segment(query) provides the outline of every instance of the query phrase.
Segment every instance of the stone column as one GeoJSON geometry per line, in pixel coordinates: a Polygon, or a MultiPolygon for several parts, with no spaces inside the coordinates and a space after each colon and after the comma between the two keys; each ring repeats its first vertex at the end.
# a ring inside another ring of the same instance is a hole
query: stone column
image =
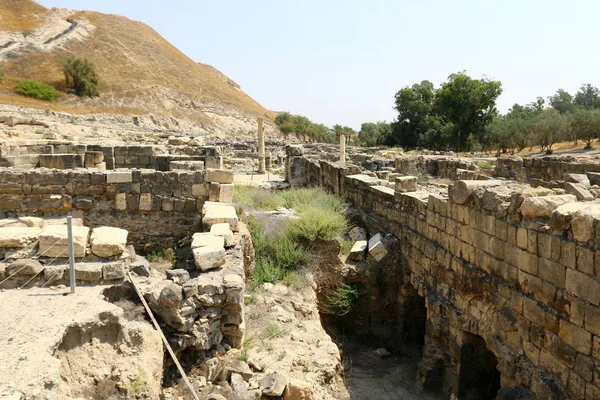
{"type": "Polygon", "coordinates": [[[345,135],[340,135],[340,149],[339,147],[340,156],[339,161],[344,164],[345,164],[346,152],[346,139],[345,135]]]}
{"type": "Polygon", "coordinates": [[[263,119],[259,117],[257,121],[258,123],[258,147],[259,169],[257,173],[262,174],[266,173],[265,156],[265,144],[264,140],[263,119]]]}
{"type": "Polygon", "coordinates": [[[271,171],[272,167],[272,154],[270,151],[266,151],[265,154],[265,163],[266,169],[267,171],[271,171]]]}

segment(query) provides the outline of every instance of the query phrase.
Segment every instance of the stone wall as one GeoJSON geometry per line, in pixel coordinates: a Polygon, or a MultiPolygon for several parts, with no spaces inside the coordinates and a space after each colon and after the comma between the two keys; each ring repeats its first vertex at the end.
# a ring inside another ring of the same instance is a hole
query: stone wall
{"type": "Polygon", "coordinates": [[[397,173],[404,175],[429,175],[441,178],[454,180],[459,179],[467,179],[467,178],[461,175],[466,175],[469,170],[472,174],[468,179],[484,179],[488,178],[482,172],[478,163],[494,163],[496,159],[481,159],[477,160],[464,158],[441,156],[406,156],[396,158],[395,164],[397,173]]]}
{"type": "Polygon", "coordinates": [[[201,223],[200,211],[205,200],[231,202],[233,193],[233,175],[232,171],[216,170],[190,171],[122,170],[104,171],[87,169],[67,170],[38,169],[22,170],[10,168],[0,168],[0,217],[37,216],[59,216],[72,215],[83,218],[86,227],[111,226],[127,229],[130,233],[130,239],[138,249],[148,245],[160,248],[170,247],[174,242],[197,230],[201,223]]]}
{"type": "Polygon", "coordinates": [[[595,173],[600,173],[600,161],[592,159],[579,158],[568,156],[551,156],[532,158],[523,158],[516,156],[498,158],[496,162],[496,167],[494,171],[494,176],[506,178],[529,183],[536,186],[553,187],[563,187],[565,174],[570,173],[576,173],[581,174],[590,172],[595,173]]]}
{"type": "Polygon", "coordinates": [[[354,203],[371,232],[391,233],[399,239],[398,247],[388,249],[400,258],[396,273],[401,285],[411,288],[426,300],[427,324],[423,358],[419,370],[420,381],[427,387],[429,381],[441,376],[445,391],[458,394],[461,370],[468,354],[463,352],[480,337],[496,359],[502,388],[519,388],[535,393],[539,399],[600,399],[600,269],[599,265],[600,221],[596,203],[571,203],[561,209],[551,191],[543,193],[524,185],[513,188],[499,181],[477,189],[474,181],[466,185],[454,187],[459,203],[446,193],[431,194],[427,192],[398,193],[374,184],[372,177],[349,174],[347,169],[324,162],[319,165],[305,160],[306,182],[317,182],[333,192],[339,180],[339,194],[354,203]],[[525,213],[523,203],[529,207],[525,213]]]}

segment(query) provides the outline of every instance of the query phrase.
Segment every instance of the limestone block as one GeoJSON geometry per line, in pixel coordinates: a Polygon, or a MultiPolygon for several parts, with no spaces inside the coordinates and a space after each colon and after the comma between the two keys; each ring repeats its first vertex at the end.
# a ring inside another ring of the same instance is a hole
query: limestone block
{"type": "Polygon", "coordinates": [[[222,223],[228,223],[232,231],[237,232],[237,225],[239,220],[234,207],[223,203],[209,202],[205,202],[203,206],[202,213],[203,219],[202,219],[205,230],[210,230],[213,224],[222,223]]]}
{"type": "Polygon", "coordinates": [[[274,372],[268,375],[267,375],[259,381],[259,384],[262,394],[266,396],[274,396],[272,397],[282,396],[288,382],[288,378],[278,372],[274,372]]]}
{"type": "Polygon", "coordinates": [[[97,151],[90,151],[85,153],[85,160],[84,162],[85,168],[93,168],[98,164],[104,162],[104,156],[103,152],[97,151]]]}
{"type": "Polygon", "coordinates": [[[192,187],[192,196],[197,197],[208,197],[209,195],[209,191],[210,189],[208,184],[193,184],[192,187]]]}
{"type": "Polygon", "coordinates": [[[53,265],[51,266],[46,266],[44,269],[44,279],[47,281],[53,281],[51,282],[59,281],[65,278],[65,274],[68,274],[68,265],[53,265]]]}
{"type": "Polygon", "coordinates": [[[39,261],[30,259],[21,259],[15,261],[10,264],[6,270],[7,274],[14,274],[32,276],[37,274],[42,271],[44,267],[39,261]]]}
{"type": "Polygon", "coordinates": [[[531,197],[546,196],[551,195],[556,193],[551,189],[546,188],[542,187],[537,187],[535,188],[527,188],[522,190],[520,194],[521,194],[521,197],[526,198],[531,197]]]}
{"type": "Polygon", "coordinates": [[[193,249],[193,254],[196,266],[200,271],[207,271],[211,269],[217,268],[225,264],[226,260],[226,255],[225,251],[223,247],[215,247],[207,246],[193,249]]]}
{"type": "Polygon", "coordinates": [[[218,201],[224,203],[232,203],[233,201],[234,185],[232,184],[222,184],[221,183],[218,197],[218,201]]]}
{"type": "Polygon", "coordinates": [[[449,186],[449,196],[451,201],[457,204],[464,204],[468,203],[471,199],[474,190],[481,187],[494,186],[502,185],[504,183],[502,181],[494,180],[460,180],[455,182],[449,186]]]}
{"type": "Polygon", "coordinates": [[[594,238],[594,228],[600,220],[600,204],[597,203],[586,208],[579,210],[573,214],[571,221],[571,227],[573,234],[573,238],[578,241],[586,243],[594,238]]]}
{"type": "Polygon", "coordinates": [[[115,209],[118,211],[125,211],[127,208],[127,198],[126,193],[117,193],[115,197],[115,209]]]}
{"type": "Polygon", "coordinates": [[[42,229],[35,227],[2,227],[0,230],[0,248],[23,248],[37,240],[42,230],[42,229]]]}
{"type": "Polygon", "coordinates": [[[206,232],[204,233],[195,233],[192,238],[191,248],[193,249],[203,247],[210,247],[223,248],[225,245],[225,238],[221,236],[214,234],[211,232],[206,232]]]}
{"type": "Polygon", "coordinates": [[[128,170],[114,170],[106,173],[106,183],[110,184],[115,183],[132,183],[133,181],[132,175],[132,171],[128,170]]]}
{"type": "Polygon", "coordinates": [[[349,232],[348,234],[351,240],[355,242],[367,240],[367,234],[364,228],[358,227],[353,227],[349,232]]]}
{"type": "Polygon", "coordinates": [[[348,260],[355,261],[364,261],[366,252],[368,246],[368,242],[366,240],[362,240],[360,241],[356,241],[351,249],[349,254],[348,256],[348,260]]]}
{"type": "Polygon", "coordinates": [[[106,162],[102,162],[97,164],[93,167],[96,169],[101,170],[103,171],[107,169],[107,167],[106,162]]]}
{"type": "Polygon", "coordinates": [[[234,245],[234,236],[232,232],[228,223],[219,223],[211,226],[210,231],[211,234],[225,238],[224,239],[224,247],[230,247],[234,245]]]}
{"type": "Polygon", "coordinates": [[[565,182],[578,183],[582,185],[585,189],[589,189],[591,185],[588,176],[585,174],[566,173],[564,177],[565,182]]]}
{"type": "Polygon", "coordinates": [[[45,224],[44,220],[42,218],[32,217],[21,217],[17,220],[21,223],[26,227],[42,228],[45,224]]]}
{"type": "Polygon", "coordinates": [[[233,184],[233,175],[234,175],[232,170],[216,169],[206,169],[206,182],[214,182],[224,184],[233,184]]]}
{"type": "MultiPolygon", "coordinates": [[[[39,237],[39,254],[43,254],[44,257],[53,257],[68,258],[68,240],[67,225],[47,225],[42,231],[39,237]]],[[[86,248],[88,244],[89,228],[84,226],[73,226],[73,237],[74,253],[75,257],[80,258],[84,257],[86,253],[86,248]]]]}
{"type": "Polygon", "coordinates": [[[122,279],[125,277],[125,273],[124,266],[122,262],[114,262],[112,263],[106,263],[102,265],[103,279],[106,280],[111,280],[122,279]]]}
{"type": "Polygon", "coordinates": [[[534,218],[550,218],[555,209],[564,204],[575,202],[578,201],[574,195],[564,194],[566,195],[556,195],[525,198],[520,208],[523,217],[527,219],[534,218]]]}
{"type": "Polygon", "coordinates": [[[315,400],[316,398],[313,391],[312,385],[304,381],[296,379],[291,379],[287,385],[283,397],[284,400],[315,400]]]}
{"type": "Polygon", "coordinates": [[[76,280],[95,282],[102,280],[103,276],[103,263],[75,263],[75,274],[76,280]]]}
{"type": "Polygon", "coordinates": [[[388,253],[388,252],[383,243],[383,237],[380,232],[369,240],[368,245],[368,250],[369,254],[374,260],[378,262],[382,260],[388,253]]]}
{"type": "Polygon", "coordinates": [[[564,204],[556,208],[552,213],[549,223],[551,227],[557,230],[566,230],[570,229],[571,225],[571,220],[578,212],[582,211],[587,208],[591,207],[597,203],[591,202],[576,202],[564,204]]]}
{"type": "Polygon", "coordinates": [[[595,199],[590,191],[586,189],[583,185],[577,183],[565,182],[565,194],[571,194],[576,196],[577,200],[582,201],[587,201],[595,199]]]}
{"type": "Polygon", "coordinates": [[[182,285],[186,282],[190,280],[190,277],[189,272],[183,269],[175,269],[173,270],[167,270],[166,273],[167,279],[171,280],[176,283],[180,285],[182,285]]]}
{"type": "Polygon", "coordinates": [[[413,192],[417,190],[417,177],[413,176],[402,176],[395,178],[395,191],[400,193],[413,192]]]}
{"type": "Polygon", "coordinates": [[[140,195],[139,201],[139,205],[138,209],[141,211],[148,211],[152,210],[152,195],[149,193],[144,193],[140,195]]]}
{"type": "Polygon", "coordinates": [[[111,227],[99,227],[93,229],[90,241],[92,253],[100,257],[110,257],[122,254],[125,250],[128,235],[128,231],[123,229],[111,227]]]}

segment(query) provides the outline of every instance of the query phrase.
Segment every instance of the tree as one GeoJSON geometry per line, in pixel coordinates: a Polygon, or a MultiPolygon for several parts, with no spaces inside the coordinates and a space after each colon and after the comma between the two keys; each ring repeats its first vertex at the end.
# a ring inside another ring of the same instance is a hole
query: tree
{"type": "Polygon", "coordinates": [[[294,115],[292,119],[293,123],[295,127],[295,134],[301,136],[303,141],[307,141],[307,137],[308,139],[312,138],[312,134],[311,127],[312,123],[307,117],[299,115],[294,115]]]}
{"type": "Polygon", "coordinates": [[[581,107],[588,110],[596,109],[600,109],[600,93],[599,89],[595,87],[590,84],[585,84],[580,86],[580,90],[576,94],[574,98],[573,103],[577,106],[581,107]]]}
{"type": "Polygon", "coordinates": [[[586,144],[585,149],[591,149],[593,140],[600,137],[600,110],[593,110],[579,109],[578,107],[572,115],[571,122],[571,126],[574,136],[578,139],[584,140],[586,144]]]}
{"type": "Polygon", "coordinates": [[[62,60],[63,71],[65,78],[65,83],[68,90],[80,97],[87,96],[91,97],[99,95],[98,90],[98,76],[95,70],[94,64],[90,61],[84,58],[70,57],[62,60]]]}
{"type": "Polygon", "coordinates": [[[411,87],[405,87],[398,91],[395,96],[395,108],[398,113],[397,121],[390,127],[391,133],[386,136],[384,143],[390,145],[399,145],[405,148],[414,148],[418,146],[420,137],[426,133],[430,128],[430,121],[429,119],[432,115],[435,92],[434,85],[429,81],[425,80],[418,84],[415,84],[411,87]]]}
{"type": "Polygon", "coordinates": [[[552,108],[558,111],[559,113],[564,114],[571,112],[573,109],[573,96],[564,90],[559,88],[556,93],[552,96],[548,97],[548,100],[552,108]]]}
{"type": "Polygon", "coordinates": [[[463,72],[450,75],[448,80],[437,92],[435,98],[435,110],[440,117],[454,125],[453,134],[458,151],[465,149],[471,135],[474,135],[476,140],[484,132],[486,127],[498,113],[496,106],[496,100],[502,92],[501,82],[485,79],[473,79],[463,72]]]}
{"type": "Polygon", "coordinates": [[[565,139],[569,137],[570,133],[570,124],[568,118],[552,108],[548,109],[545,109],[536,116],[532,130],[535,138],[535,143],[540,147],[543,152],[545,149],[548,154],[552,154],[552,148],[553,144],[565,139]]]}

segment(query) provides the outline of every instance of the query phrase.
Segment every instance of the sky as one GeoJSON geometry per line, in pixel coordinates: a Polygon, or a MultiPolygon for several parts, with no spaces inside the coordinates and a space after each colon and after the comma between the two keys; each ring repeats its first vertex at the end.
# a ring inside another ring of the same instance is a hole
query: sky
{"type": "Polygon", "coordinates": [[[561,88],[573,93],[585,82],[600,87],[600,36],[597,32],[597,17],[600,13],[600,0],[246,0],[40,0],[41,5],[118,14],[146,23],[195,61],[212,65],[241,85],[242,90],[268,109],[302,114],[319,123],[348,125],[358,130],[361,123],[395,119],[394,94],[403,87],[425,80],[440,85],[452,73],[465,70],[473,78],[487,77],[503,82],[503,93],[498,100],[498,108],[504,113],[515,103],[529,103],[539,96],[546,98],[561,88]]]}

